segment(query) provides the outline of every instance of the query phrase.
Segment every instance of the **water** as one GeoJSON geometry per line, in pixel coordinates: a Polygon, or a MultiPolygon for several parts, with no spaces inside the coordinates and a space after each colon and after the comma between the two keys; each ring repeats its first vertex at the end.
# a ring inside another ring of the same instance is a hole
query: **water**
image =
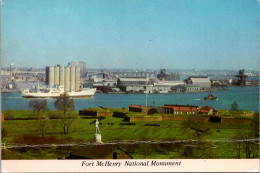
{"type": "MultiPolygon", "coordinates": [[[[209,106],[218,109],[230,109],[233,102],[236,101],[238,105],[238,109],[243,110],[251,110],[255,112],[259,112],[259,87],[228,87],[227,90],[221,91],[215,91],[211,93],[219,99],[217,100],[210,101],[202,99],[210,93],[206,92],[195,93],[191,93],[165,94],[148,94],[148,106],[162,106],[165,104],[177,104],[188,105],[209,106]]],[[[146,103],[146,94],[106,94],[96,93],[93,98],[80,98],[74,99],[76,110],[92,107],[99,107],[97,106],[120,108],[128,108],[130,104],[145,105],[146,103]]],[[[21,97],[20,93],[2,93],[2,110],[23,110],[30,109],[28,105],[31,99],[21,97]]],[[[50,110],[55,110],[54,103],[55,99],[49,98],[51,99],[46,99],[50,110]]]]}

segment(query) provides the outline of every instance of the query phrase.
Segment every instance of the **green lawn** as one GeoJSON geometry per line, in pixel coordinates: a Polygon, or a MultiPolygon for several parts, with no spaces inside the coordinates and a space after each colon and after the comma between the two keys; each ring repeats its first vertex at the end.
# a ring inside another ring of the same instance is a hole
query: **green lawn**
{"type": "MultiPolygon", "coordinates": [[[[107,117],[99,121],[101,125],[99,125],[102,136],[102,141],[105,142],[121,141],[119,142],[130,141],[176,141],[197,139],[194,130],[182,128],[182,121],[177,121],[169,120],[154,122],[134,122],[136,125],[120,125],[120,123],[124,123],[123,118],[107,117]],[[145,124],[157,124],[161,126],[145,126],[145,124]]],[[[211,153],[215,153],[213,157],[207,153],[202,154],[201,156],[197,154],[195,158],[201,157],[226,158],[236,158],[237,154],[234,150],[234,143],[219,141],[216,140],[224,140],[228,141],[234,138],[239,134],[244,132],[250,125],[225,124],[217,123],[209,123],[207,124],[210,129],[208,133],[202,136],[201,140],[210,142],[214,141],[211,147],[209,147],[211,153]]],[[[75,120],[71,126],[68,134],[64,134],[59,119],[48,119],[46,122],[46,126],[44,132],[44,137],[54,137],[60,140],[71,139],[72,143],[85,142],[93,142],[95,131],[94,124],[90,124],[96,119],[83,119],[79,117],[79,118],[75,120]]],[[[39,128],[39,120],[35,119],[23,120],[15,120],[15,118],[35,118],[35,116],[31,110],[27,110],[23,111],[3,111],[5,115],[12,115],[14,120],[5,120],[1,128],[6,130],[8,134],[1,142],[12,143],[20,137],[22,137],[27,134],[41,137],[41,132],[39,128]]],[[[66,157],[69,153],[78,147],[73,147],[59,150],[53,148],[39,149],[39,151],[33,150],[24,151],[16,150],[7,150],[2,158],[7,159],[56,159],[59,157],[66,157]]],[[[146,148],[152,148],[150,147],[138,147],[135,152],[131,153],[135,159],[144,158],[164,159],[169,158],[192,158],[194,157],[185,156],[184,151],[189,145],[183,144],[172,147],[169,152],[162,148],[158,147],[152,151],[146,151],[146,148]]],[[[197,150],[195,146],[194,151],[195,154],[203,151],[200,147],[197,150]]],[[[49,112],[54,116],[59,116],[60,113],[53,111],[49,112]]],[[[241,156],[245,159],[245,155],[243,150],[241,156]]],[[[258,153],[259,149],[256,146],[255,153],[258,153]]],[[[259,154],[255,154],[255,157],[259,158],[259,154]]],[[[73,114],[78,114],[78,111],[74,111],[73,114]]],[[[49,114],[46,112],[41,112],[41,114],[49,114]]]]}

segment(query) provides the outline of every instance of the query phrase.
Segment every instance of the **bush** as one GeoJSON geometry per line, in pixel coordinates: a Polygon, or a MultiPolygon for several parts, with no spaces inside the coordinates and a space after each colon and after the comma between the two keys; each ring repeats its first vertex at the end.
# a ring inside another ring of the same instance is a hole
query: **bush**
{"type": "Polygon", "coordinates": [[[120,125],[137,125],[134,123],[120,123],[120,125]]]}
{"type": "Polygon", "coordinates": [[[59,115],[56,114],[52,112],[48,112],[48,117],[51,119],[59,119],[60,118],[59,115]]]}
{"type": "Polygon", "coordinates": [[[46,144],[57,143],[61,140],[58,140],[58,138],[53,136],[49,137],[40,137],[34,134],[28,133],[25,134],[14,139],[14,143],[25,144],[35,144],[33,145],[46,144]]]}
{"type": "Polygon", "coordinates": [[[13,120],[14,118],[14,117],[11,113],[7,113],[3,116],[5,116],[4,119],[7,120],[13,120]]]}
{"type": "Polygon", "coordinates": [[[144,124],[144,126],[160,126],[160,124],[144,124]]]}

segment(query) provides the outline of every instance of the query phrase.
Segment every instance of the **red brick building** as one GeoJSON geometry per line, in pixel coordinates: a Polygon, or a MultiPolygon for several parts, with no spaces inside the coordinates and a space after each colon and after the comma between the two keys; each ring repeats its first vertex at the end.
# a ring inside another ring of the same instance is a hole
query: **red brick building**
{"type": "Polygon", "coordinates": [[[182,105],[164,105],[163,107],[165,111],[165,114],[198,114],[199,110],[199,107],[198,106],[182,105]]]}
{"type": "Polygon", "coordinates": [[[202,114],[213,115],[213,108],[212,108],[208,106],[203,106],[205,107],[201,107],[199,110],[199,113],[202,114]]]}
{"type": "Polygon", "coordinates": [[[133,105],[133,104],[129,106],[129,111],[134,112],[144,112],[145,108],[146,109],[148,108],[146,106],[138,105],[133,105]]]}

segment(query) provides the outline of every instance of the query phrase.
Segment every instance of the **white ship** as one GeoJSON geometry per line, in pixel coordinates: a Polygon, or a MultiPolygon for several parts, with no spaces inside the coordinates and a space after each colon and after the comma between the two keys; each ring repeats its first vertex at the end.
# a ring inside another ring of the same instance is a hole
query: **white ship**
{"type": "Polygon", "coordinates": [[[28,89],[24,90],[21,92],[21,96],[25,98],[53,98],[58,97],[65,94],[70,97],[90,97],[94,95],[96,91],[96,88],[84,88],[81,90],[77,90],[68,92],[64,92],[64,87],[62,86],[56,86],[58,85],[54,86],[54,87],[42,90],[37,87],[36,92],[32,92],[28,89]]]}

